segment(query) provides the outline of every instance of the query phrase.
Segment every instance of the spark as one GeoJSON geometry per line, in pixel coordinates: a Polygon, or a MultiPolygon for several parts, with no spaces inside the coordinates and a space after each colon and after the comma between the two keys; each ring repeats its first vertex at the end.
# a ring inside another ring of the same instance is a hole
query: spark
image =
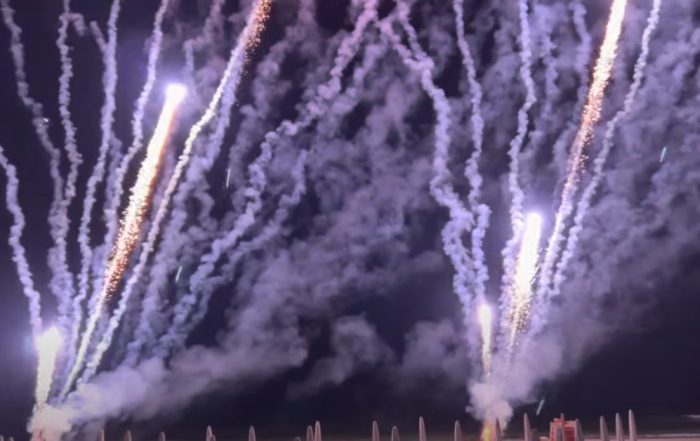
{"type": "Polygon", "coordinates": [[[539,257],[539,246],[542,230],[542,217],[537,213],[528,213],[525,222],[525,228],[519,252],[517,257],[515,273],[512,286],[510,288],[510,305],[508,317],[508,321],[510,332],[509,349],[512,350],[517,335],[523,331],[530,315],[531,305],[533,294],[533,284],[537,269],[539,257]]]}
{"type": "Polygon", "coordinates": [[[537,416],[539,416],[543,408],[546,401],[546,398],[544,398],[540,401],[535,414],[537,416]]]}
{"type": "Polygon", "coordinates": [[[229,167],[227,170],[225,185],[226,189],[228,189],[230,184],[231,170],[229,167]]]}
{"type": "Polygon", "coordinates": [[[75,360],[63,389],[62,396],[66,395],[79,371],[86,353],[89,344],[105,305],[116,290],[127,267],[130,258],[139,239],[142,225],[153,193],[154,187],[177,111],[185,96],[187,90],[180,84],[170,84],[166,90],[166,99],[153,136],[148,146],[146,156],[142,163],[135,183],[131,191],[128,205],[122,217],[121,224],[107,267],[104,280],[97,298],[97,304],[90,317],[75,360]]]}
{"type": "Polygon", "coordinates": [[[176,284],[179,280],[182,272],[182,266],[179,266],[179,267],[176,274],[175,278],[175,282],[176,284]]]}
{"type": "Polygon", "coordinates": [[[560,248],[565,225],[574,208],[574,196],[578,188],[579,179],[583,167],[585,156],[584,151],[590,142],[595,126],[600,119],[605,90],[610,78],[612,67],[614,62],[626,7],[628,0],[613,0],[610,16],[606,28],[604,39],[594,69],[592,82],[581,117],[581,122],[573,143],[572,152],[568,166],[568,174],[562,192],[560,206],[556,214],[553,231],[548,243],[542,271],[540,277],[540,290],[546,291],[549,285],[552,271],[560,248]]]}
{"type": "Polygon", "coordinates": [[[664,146],[661,152],[661,154],[659,160],[660,163],[663,163],[665,159],[667,152],[668,147],[666,146],[664,146]]]}
{"type": "Polygon", "coordinates": [[[48,399],[52,385],[57,356],[62,344],[62,337],[57,327],[50,327],[36,339],[36,346],[38,354],[38,359],[37,374],[35,396],[35,411],[40,410],[46,403],[48,399]]]}
{"type": "Polygon", "coordinates": [[[492,338],[493,316],[493,312],[491,306],[487,303],[480,303],[477,309],[477,319],[479,324],[481,335],[482,344],[481,347],[481,355],[483,371],[487,377],[490,376],[492,361],[492,338]]]}

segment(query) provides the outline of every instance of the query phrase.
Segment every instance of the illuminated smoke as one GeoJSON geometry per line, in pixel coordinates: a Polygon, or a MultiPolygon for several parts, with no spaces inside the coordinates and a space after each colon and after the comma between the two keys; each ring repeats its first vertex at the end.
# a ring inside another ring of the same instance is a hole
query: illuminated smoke
{"type": "Polygon", "coordinates": [[[128,205],[122,218],[120,228],[108,264],[103,283],[97,298],[97,304],[89,319],[79,347],[78,352],[64,387],[63,395],[67,394],[80,369],[93,333],[104,308],[110,297],[116,290],[127,267],[131,256],[139,240],[142,226],[146,212],[150,204],[157,176],[160,169],[165,151],[176,113],[187,91],[180,85],[170,85],[166,92],[166,100],[153,136],[148,147],[146,156],[142,163],[135,183],[132,189],[128,205]]]}
{"type": "Polygon", "coordinates": [[[56,362],[57,357],[63,341],[59,330],[55,327],[51,327],[36,339],[36,347],[38,355],[38,361],[35,394],[35,411],[40,411],[47,401],[51,390],[56,362]]]}

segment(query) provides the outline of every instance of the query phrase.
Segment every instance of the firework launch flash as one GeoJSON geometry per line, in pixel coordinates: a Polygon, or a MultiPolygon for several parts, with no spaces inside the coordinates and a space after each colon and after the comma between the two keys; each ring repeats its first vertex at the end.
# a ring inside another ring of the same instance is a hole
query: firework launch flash
{"type": "Polygon", "coordinates": [[[135,183],[131,191],[128,205],[122,217],[119,231],[108,262],[104,280],[97,298],[98,305],[89,319],[79,347],[78,353],[62,392],[62,397],[67,394],[80,369],[94,331],[105,305],[117,288],[139,239],[143,222],[152,197],[157,176],[161,167],[168,140],[176,115],[177,111],[186,95],[186,88],[179,84],[170,84],[166,90],[166,99],[153,135],[147,149],[146,156],[142,163],[135,183]]]}
{"type": "Polygon", "coordinates": [[[51,389],[56,361],[62,342],[62,336],[56,327],[51,327],[36,339],[36,347],[38,355],[37,377],[36,381],[35,400],[35,411],[37,411],[45,405],[48,399],[51,389]]]}
{"type": "Polygon", "coordinates": [[[490,376],[492,361],[492,338],[493,316],[493,312],[491,306],[486,302],[479,304],[477,311],[477,318],[480,330],[482,343],[481,350],[482,369],[486,377],[490,376]]]}
{"type": "Polygon", "coordinates": [[[519,252],[517,258],[513,284],[510,288],[510,306],[508,314],[508,322],[510,334],[509,339],[509,351],[513,348],[517,335],[523,331],[529,318],[533,294],[533,286],[539,259],[539,246],[542,230],[542,217],[537,213],[529,213],[526,218],[524,232],[519,252]]]}
{"type": "Polygon", "coordinates": [[[559,251],[566,222],[574,208],[574,198],[578,185],[585,157],[584,151],[590,142],[595,126],[600,119],[605,90],[610,78],[616,54],[626,8],[627,0],[613,0],[603,42],[594,69],[592,81],[581,117],[581,122],[575,137],[568,166],[568,173],[563,187],[560,205],[556,215],[553,229],[546,251],[540,279],[540,290],[547,292],[551,272],[559,251]]]}

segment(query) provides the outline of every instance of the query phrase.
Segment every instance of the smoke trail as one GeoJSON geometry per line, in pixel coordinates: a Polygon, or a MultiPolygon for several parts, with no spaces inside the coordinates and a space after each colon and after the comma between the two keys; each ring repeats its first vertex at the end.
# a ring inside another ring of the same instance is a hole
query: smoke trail
{"type": "Polygon", "coordinates": [[[6,190],[6,200],[7,208],[15,221],[10,229],[8,242],[12,250],[12,259],[16,265],[19,278],[22,285],[24,294],[28,298],[29,306],[30,322],[34,338],[38,338],[41,332],[42,326],[40,299],[40,295],[34,287],[33,276],[26,258],[26,253],[24,248],[21,243],[23,231],[26,224],[24,215],[18,201],[18,193],[19,181],[17,176],[15,167],[10,163],[4,153],[4,148],[0,145],[0,166],[3,170],[7,179],[6,190]]]}
{"type": "MultiPolygon", "coordinates": [[[[280,229],[290,210],[297,205],[306,190],[304,172],[307,153],[302,150],[292,171],[292,176],[295,183],[292,193],[281,198],[270,222],[253,238],[240,244],[227,256],[228,260],[220,269],[217,276],[199,279],[194,277],[200,273],[202,266],[202,262],[195,272],[189,285],[189,293],[180,299],[174,309],[174,319],[172,324],[156,349],[155,353],[163,359],[171,351],[183,345],[187,336],[193,329],[206,315],[210,298],[215,289],[232,279],[235,274],[235,269],[241,259],[251,252],[261,248],[279,233],[280,229]]],[[[206,263],[205,258],[201,259],[206,263]]]]}
{"type": "Polygon", "coordinates": [[[587,98],[581,118],[581,123],[573,143],[567,178],[562,191],[560,206],[556,214],[554,227],[546,251],[539,281],[539,289],[543,295],[550,295],[549,288],[556,259],[558,255],[566,222],[574,207],[573,199],[577,190],[579,178],[583,164],[583,151],[589,143],[592,136],[594,127],[599,120],[605,91],[616,55],[617,47],[625,11],[627,0],[614,0],[611,6],[611,12],[606,28],[605,35],[594,70],[593,79],[587,98]]]}
{"type": "MultiPolygon", "coordinates": [[[[117,21],[121,6],[121,0],[113,0],[108,21],[108,40],[105,46],[103,55],[105,66],[103,78],[105,101],[101,111],[101,127],[102,133],[97,162],[88,180],[79,229],[78,241],[82,256],[81,263],[81,271],[79,277],[79,290],[80,301],[86,298],[90,285],[89,281],[93,252],[90,246],[90,226],[93,208],[96,201],[95,194],[97,187],[102,181],[104,177],[106,157],[110,143],[111,129],[113,121],[113,114],[116,107],[115,98],[115,92],[117,81],[116,46],[117,42],[117,21]]],[[[71,381],[65,383],[63,396],[70,387],[71,381]]],[[[77,359],[73,362],[74,366],[78,364],[77,359]]]]}
{"type": "Polygon", "coordinates": [[[662,0],[654,0],[642,37],[641,50],[634,67],[633,81],[627,94],[622,108],[607,125],[602,148],[593,162],[593,176],[584,190],[581,198],[576,208],[576,214],[574,218],[574,223],[568,235],[566,247],[557,266],[553,282],[554,288],[551,295],[555,296],[559,294],[561,285],[565,280],[565,272],[569,261],[575,253],[579,235],[583,227],[583,221],[592,199],[603,176],[603,169],[608,156],[612,148],[614,134],[618,125],[630,112],[643,82],[645,69],[647,64],[650,40],[658,24],[660,9],[662,4],[662,0]]]}
{"type": "Polygon", "coordinates": [[[467,329],[471,328],[472,309],[472,296],[467,287],[472,268],[468,253],[462,241],[461,235],[473,221],[471,214],[461,202],[451,183],[451,174],[447,166],[450,140],[449,132],[450,120],[450,106],[443,91],[434,84],[432,77],[432,61],[427,58],[419,61],[413,58],[410,51],[400,41],[398,36],[392,28],[390,22],[380,22],[379,26],[382,33],[387,39],[407,67],[419,76],[423,88],[432,101],[437,120],[434,133],[435,139],[435,147],[433,159],[433,171],[434,175],[430,182],[430,192],[434,199],[443,207],[449,210],[450,219],[442,230],[443,247],[454,268],[453,287],[461,302],[463,311],[463,319],[467,329]]]}
{"type": "MultiPolygon", "coordinates": [[[[105,101],[101,111],[101,140],[98,152],[97,162],[88,180],[79,229],[78,240],[82,256],[81,261],[81,271],[79,277],[79,297],[73,304],[80,309],[82,300],[86,298],[90,285],[89,279],[93,253],[90,244],[90,226],[97,187],[104,178],[106,157],[110,144],[112,129],[113,115],[116,108],[115,95],[117,80],[116,48],[117,40],[117,23],[121,6],[121,0],[113,0],[108,21],[108,40],[101,49],[103,53],[105,67],[103,78],[105,101]]],[[[74,365],[70,370],[76,372],[70,374],[64,386],[62,397],[66,394],[70,388],[75,375],[80,367],[80,354],[78,353],[75,360],[68,360],[74,365]]]]}
{"type": "MultiPolygon", "coordinates": [[[[588,68],[591,56],[591,37],[585,21],[586,13],[586,8],[579,0],[575,0],[570,3],[569,7],[572,12],[572,17],[575,30],[581,41],[577,49],[575,66],[580,84],[577,93],[577,100],[574,108],[578,112],[585,104],[586,97],[589,84],[589,72],[588,68]]],[[[555,164],[559,165],[561,175],[566,175],[566,170],[567,151],[566,147],[570,145],[570,140],[575,132],[577,125],[574,121],[569,121],[567,128],[558,139],[553,148],[555,164]]]]}
{"type": "Polygon", "coordinates": [[[14,64],[17,93],[22,103],[31,114],[34,128],[41,145],[48,152],[50,159],[50,174],[53,185],[53,196],[48,217],[51,237],[55,245],[49,252],[48,260],[49,266],[52,271],[52,277],[50,285],[51,291],[57,298],[60,323],[62,328],[68,327],[66,323],[70,299],[72,294],[72,280],[66,261],[66,236],[68,220],[66,212],[61,210],[63,202],[63,179],[60,172],[61,151],[53,145],[48,132],[49,122],[44,116],[42,105],[35,100],[30,94],[25,67],[25,51],[21,38],[22,30],[14,20],[14,11],[11,7],[8,0],[0,0],[0,9],[2,13],[3,20],[11,35],[10,50],[14,64]]]}
{"type": "Polygon", "coordinates": [[[35,392],[35,403],[34,412],[40,411],[46,403],[50,393],[57,356],[61,346],[62,338],[58,328],[52,327],[36,338],[35,344],[38,354],[37,374],[35,392]]]}
{"type": "MultiPolygon", "coordinates": [[[[237,218],[231,231],[224,236],[213,241],[210,252],[202,257],[196,270],[190,279],[189,286],[190,293],[181,299],[175,308],[174,317],[175,326],[170,327],[168,334],[163,339],[166,345],[178,344],[182,337],[182,333],[178,338],[176,330],[186,322],[195,304],[198,291],[197,286],[202,285],[215,269],[217,263],[225,252],[236,244],[255,223],[257,213],[262,207],[262,195],[267,185],[267,178],[264,170],[272,158],[272,147],[280,138],[280,134],[273,132],[266,135],[265,140],[261,146],[261,152],[254,162],[249,166],[249,171],[251,183],[244,191],[248,199],[244,212],[237,218]]],[[[342,42],[339,50],[338,59],[331,72],[331,78],[327,84],[330,89],[325,91],[323,86],[319,87],[319,93],[324,89],[324,97],[328,102],[336,96],[340,90],[340,77],[346,66],[353,57],[357,51],[360,38],[366,27],[376,15],[376,2],[371,0],[364,3],[364,8],[350,37],[342,42]],[[343,50],[346,42],[354,42],[354,49],[347,48],[347,52],[343,50]]],[[[312,122],[322,111],[320,107],[309,109],[302,126],[288,121],[283,122],[280,127],[282,134],[293,135],[312,122]]]]}
{"type": "MultiPolygon", "coordinates": [[[[361,37],[370,21],[376,14],[375,5],[371,3],[365,3],[365,8],[351,34],[342,41],[331,69],[331,78],[317,88],[316,95],[310,98],[301,114],[301,120],[295,122],[285,121],[273,132],[267,134],[263,143],[263,152],[269,149],[285,137],[293,136],[305,129],[321,116],[327,115],[328,107],[331,103],[339,103],[336,98],[341,86],[339,81],[344,71],[358,50],[361,37]]],[[[157,293],[155,288],[152,293],[147,296],[144,302],[136,340],[130,346],[127,361],[131,366],[135,363],[141,349],[145,345],[148,338],[153,338],[153,332],[150,328],[147,318],[155,312],[159,306],[157,293]]],[[[178,210],[173,212],[173,217],[167,229],[176,228],[173,232],[178,231],[184,225],[185,215],[178,210]]],[[[290,32],[295,40],[304,37],[297,30],[297,25],[290,32]]],[[[168,251],[171,247],[161,249],[161,254],[173,256],[176,250],[168,251]]],[[[309,15],[300,11],[300,26],[307,24],[303,15],[309,15]]],[[[239,249],[244,250],[248,245],[242,244],[231,254],[236,257],[239,249]]],[[[233,261],[223,267],[234,269],[237,262],[233,261]]],[[[175,197],[176,201],[180,198],[184,199],[184,193],[179,192],[175,197]]],[[[232,149],[231,156],[235,152],[241,152],[241,147],[232,149]]],[[[177,340],[171,336],[164,340],[173,341],[177,340]]],[[[235,260],[240,259],[246,252],[242,252],[235,260]]],[[[258,156],[258,161],[264,159],[266,155],[258,156]]],[[[239,139],[236,144],[240,145],[244,143],[239,139]]],[[[359,82],[364,76],[353,80],[359,82]]],[[[247,192],[250,187],[246,187],[242,193],[247,192]]],[[[223,269],[219,272],[226,274],[227,270],[223,269]]],[[[276,215],[283,216],[282,212],[278,211],[276,215]]],[[[239,230],[232,234],[241,234],[239,230]]],[[[308,25],[303,28],[308,30],[308,25]]],[[[282,46],[276,46],[277,50],[282,46]]],[[[259,241],[254,239],[254,243],[259,241]]]]}
{"type": "Polygon", "coordinates": [[[209,13],[205,21],[200,34],[195,38],[187,40],[183,45],[183,49],[185,57],[185,71],[188,78],[194,79],[195,69],[194,54],[195,50],[200,50],[208,43],[216,39],[215,32],[221,28],[223,15],[222,10],[225,0],[212,0],[210,7],[209,13]]]}
{"type": "Polygon", "coordinates": [[[471,251],[475,269],[474,280],[476,299],[483,299],[485,295],[485,284],[489,277],[483,249],[483,241],[489,224],[490,210],[488,206],[480,202],[481,188],[483,179],[479,171],[479,162],[482,154],[484,122],[481,109],[482,105],[482,89],[476,77],[476,68],[465,35],[463,12],[463,0],[454,0],[453,7],[455,14],[455,20],[457,39],[457,45],[461,55],[463,64],[467,72],[470,92],[472,137],[473,149],[472,153],[466,164],[465,174],[471,186],[468,199],[471,210],[476,213],[476,227],[471,234],[472,242],[471,251]]]}
{"type": "MultiPolygon", "coordinates": [[[[78,151],[76,141],[76,129],[72,121],[70,106],[71,99],[70,90],[70,82],[73,76],[73,67],[70,48],[67,44],[68,28],[71,22],[70,0],[63,0],[63,10],[59,18],[60,24],[56,43],[60,57],[61,71],[58,94],[59,112],[64,133],[64,147],[67,151],[70,164],[70,168],[66,184],[66,193],[61,210],[67,210],[72,199],[76,194],[76,182],[78,175],[78,168],[82,161],[82,157],[78,151]]],[[[65,359],[69,362],[73,359],[77,345],[80,325],[82,318],[81,296],[79,292],[73,295],[71,314],[74,318],[69,334],[70,341],[66,346],[66,354],[65,359]]],[[[70,227],[70,219],[67,218],[66,228],[70,227]]],[[[84,23],[80,22],[80,27],[84,28],[84,23]]],[[[76,290],[71,286],[72,292],[76,290]]]]}
{"type": "Polygon", "coordinates": [[[504,271],[502,285],[505,290],[511,282],[515,266],[515,249],[521,238],[524,219],[523,212],[523,205],[524,195],[519,183],[519,174],[520,152],[526,136],[529,122],[528,115],[529,110],[537,101],[534,84],[531,72],[532,66],[532,54],[527,0],[518,0],[518,11],[520,28],[519,41],[519,55],[521,63],[519,72],[526,90],[525,100],[519,110],[517,116],[518,122],[516,135],[511,141],[508,153],[510,160],[510,169],[508,179],[508,187],[511,194],[511,202],[510,209],[512,236],[507,243],[502,253],[504,266],[504,271]]]}

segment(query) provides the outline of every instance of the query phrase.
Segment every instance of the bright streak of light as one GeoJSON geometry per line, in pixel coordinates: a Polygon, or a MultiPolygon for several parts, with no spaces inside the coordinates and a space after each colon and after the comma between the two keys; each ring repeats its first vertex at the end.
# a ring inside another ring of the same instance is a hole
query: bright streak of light
{"type": "Polygon", "coordinates": [[[477,308],[477,320],[480,328],[482,343],[481,352],[482,366],[484,373],[487,377],[490,376],[492,363],[492,341],[493,319],[493,312],[491,306],[486,303],[480,303],[477,308]]]}
{"type": "Polygon", "coordinates": [[[665,159],[667,152],[667,146],[664,146],[661,153],[659,161],[661,163],[663,163],[665,159]]]}
{"type": "Polygon", "coordinates": [[[162,162],[167,142],[177,110],[186,95],[186,90],[184,86],[177,84],[169,85],[166,91],[166,100],[153,136],[148,146],[147,153],[139,171],[136,182],[133,187],[127,208],[123,215],[120,229],[112,251],[100,297],[101,302],[106,301],[116,289],[140,236],[141,227],[152,196],[158,172],[162,162]]]}
{"type": "Polygon", "coordinates": [[[79,371],[84,359],[89,344],[105,305],[117,288],[126,269],[130,258],[139,239],[142,225],[151,200],[158,173],[161,166],[167,143],[177,111],[186,95],[186,88],[178,84],[172,84],[167,87],[165,102],[152,138],[148,146],[146,156],[142,163],[135,183],[131,191],[128,205],[122,217],[119,231],[108,262],[104,280],[97,298],[97,304],[88,321],[76,358],[62,392],[62,397],[67,394],[79,371]]]}
{"type": "Polygon", "coordinates": [[[584,152],[592,137],[595,126],[599,121],[606,87],[609,81],[616,53],[626,7],[628,0],[613,0],[609,19],[607,23],[604,39],[594,68],[593,77],[581,118],[581,122],[574,141],[568,169],[568,174],[562,192],[560,207],[556,215],[552,234],[547,247],[541,276],[540,289],[547,290],[550,282],[550,274],[558,254],[566,221],[573,211],[574,206],[573,199],[577,189],[582,168],[585,157],[584,152]]]}
{"type": "Polygon", "coordinates": [[[542,217],[537,213],[529,213],[526,218],[523,237],[517,259],[513,284],[510,290],[510,304],[509,315],[510,335],[509,346],[512,350],[516,336],[524,330],[530,315],[533,295],[533,285],[539,261],[539,246],[542,230],[542,217]]]}
{"type": "Polygon", "coordinates": [[[46,403],[50,393],[57,356],[62,344],[62,338],[59,331],[55,326],[48,329],[36,339],[36,347],[38,354],[38,361],[36,385],[35,396],[35,409],[41,409],[46,403]]]}

